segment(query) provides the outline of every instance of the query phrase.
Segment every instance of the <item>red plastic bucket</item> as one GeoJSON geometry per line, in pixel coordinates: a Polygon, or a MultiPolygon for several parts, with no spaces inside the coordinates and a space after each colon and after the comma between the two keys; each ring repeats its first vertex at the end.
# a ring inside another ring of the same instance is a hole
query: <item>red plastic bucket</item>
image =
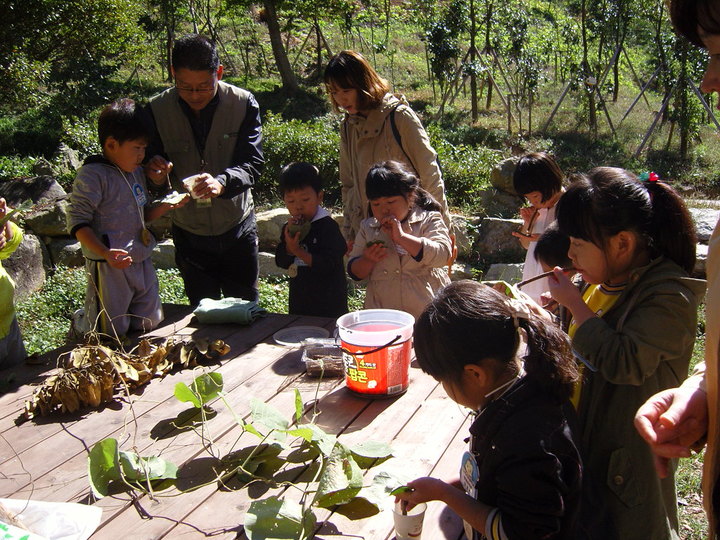
{"type": "Polygon", "coordinates": [[[406,391],[409,383],[409,368],[411,361],[411,352],[414,317],[406,312],[388,309],[370,309],[345,314],[338,319],[337,324],[343,351],[343,358],[346,376],[346,386],[352,391],[365,396],[382,397],[397,395],[406,391]]]}

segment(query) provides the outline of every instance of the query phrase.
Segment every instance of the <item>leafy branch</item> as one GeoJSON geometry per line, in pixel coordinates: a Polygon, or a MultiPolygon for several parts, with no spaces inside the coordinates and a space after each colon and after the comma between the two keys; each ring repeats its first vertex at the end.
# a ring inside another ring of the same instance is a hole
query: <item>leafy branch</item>
{"type": "MultiPolygon", "coordinates": [[[[189,385],[178,383],[173,393],[179,401],[192,404],[201,418],[202,428],[195,431],[203,441],[204,446],[213,454],[213,441],[204,425],[211,419],[209,403],[216,399],[227,407],[242,430],[241,437],[247,433],[257,439],[257,443],[219,458],[220,465],[211,481],[192,487],[173,496],[216,483],[227,490],[229,480],[237,476],[244,488],[256,482],[262,482],[276,489],[292,488],[300,491],[299,503],[286,497],[284,493],[253,501],[245,517],[244,527],[249,540],[272,537],[305,539],[312,537],[317,523],[316,508],[343,510],[358,505],[363,507],[363,517],[378,513],[383,502],[394,488],[403,483],[388,473],[377,473],[369,486],[364,485],[362,469],[368,469],[392,457],[392,449],[385,443],[366,441],[353,446],[346,445],[314,423],[315,414],[310,422],[300,423],[305,413],[301,394],[295,389],[294,412],[290,419],[275,408],[257,399],[250,399],[250,422],[246,422],[233,411],[224,395],[222,374],[215,372],[201,374],[189,385]],[[319,466],[310,480],[295,482],[284,480],[278,474],[290,463],[303,463],[307,469],[315,462],[319,466]]],[[[93,494],[99,498],[109,495],[112,486],[117,485],[126,490],[139,491],[153,498],[156,492],[172,486],[177,479],[178,466],[157,456],[142,457],[135,453],[120,450],[116,439],[109,438],[94,444],[88,458],[88,474],[93,494]]],[[[345,514],[352,518],[352,511],[345,514]]]]}

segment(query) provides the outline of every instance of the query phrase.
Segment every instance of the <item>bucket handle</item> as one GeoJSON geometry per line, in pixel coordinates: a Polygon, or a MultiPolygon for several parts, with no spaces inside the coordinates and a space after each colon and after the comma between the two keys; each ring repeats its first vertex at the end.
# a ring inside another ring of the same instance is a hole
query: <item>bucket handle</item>
{"type": "Polygon", "coordinates": [[[394,344],[403,337],[400,335],[396,335],[392,340],[385,344],[374,349],[367,351],[354,353],[347,349],[341,346],[341,351],[354,357],[357,356],[363,356],[375,353],[380,351],[394,344]]]}

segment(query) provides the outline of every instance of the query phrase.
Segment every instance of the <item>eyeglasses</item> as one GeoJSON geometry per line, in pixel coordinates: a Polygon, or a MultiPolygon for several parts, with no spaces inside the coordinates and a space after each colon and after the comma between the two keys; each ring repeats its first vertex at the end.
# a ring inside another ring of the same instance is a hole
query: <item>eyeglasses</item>
{"type": "Polygon", "coordinates": [[[206,94],[210,93],[214,91],[215,87],[214,85],[209,88],[196,88],[184,87],[175,85],[176,90],[180,93],[189,94],[206,94]]]}
{"type": "Polygon", "coordinates": [[[197,94],[201,95],[211,93],[215,90],[217,80],[213,79],[212,83],[208,86],[202,86],[198,88],[193,88],[189,86],[175,84],[176,89],[179,93],[188,94],[197,94]]]}

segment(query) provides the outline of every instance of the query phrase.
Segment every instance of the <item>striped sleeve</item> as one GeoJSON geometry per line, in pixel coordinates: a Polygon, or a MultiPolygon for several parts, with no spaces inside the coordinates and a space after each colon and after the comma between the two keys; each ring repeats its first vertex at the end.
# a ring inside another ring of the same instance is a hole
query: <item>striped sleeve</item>
{"type": "Polygon", "coordinates": [[[487,540],[508,540],[508,537],[505,532],[502,521],[502,517],[499,508],[493,508],[489,514],[486,523],[485,531],[484,533],[487,540]]]}

